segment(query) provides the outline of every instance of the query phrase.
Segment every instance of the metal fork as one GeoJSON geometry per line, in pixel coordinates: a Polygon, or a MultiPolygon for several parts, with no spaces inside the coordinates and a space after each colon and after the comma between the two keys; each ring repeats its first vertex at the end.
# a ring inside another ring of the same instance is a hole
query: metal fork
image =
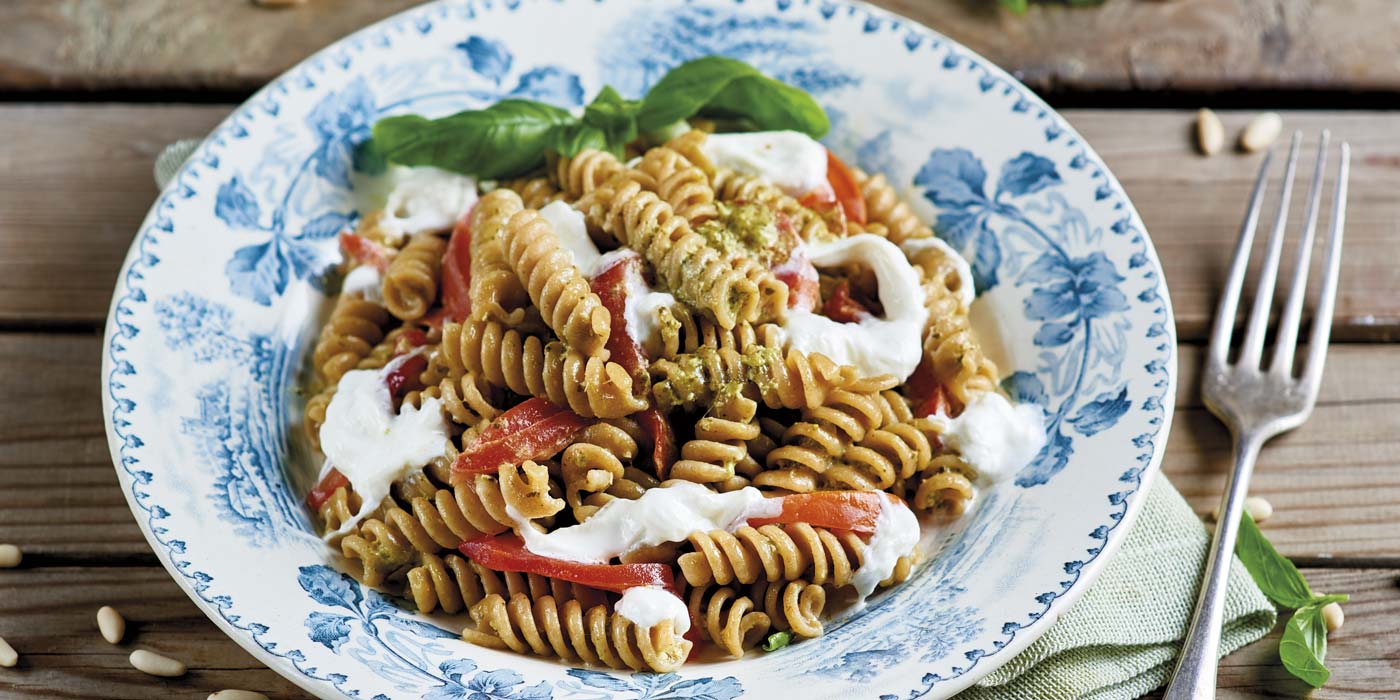
{"type": "Polygon", "coordinates": [[[1300,242],[1291,290],[1278,324],[1272,360],[1266,369],[1261,362],[1302,134],[1293,135],[1277,214],[1260,271],[1254,302],[1237,360],[1231,365],[1229,355],[1236,312],[1262,204],[1272,153],[1268,154],[1261,165],[1214,322],[1202,388],[1205,405],[1231,429],[1236,462],[1223,497],[1200,592],[1188,634],[1164,700],[1209,700],[1215,697],[1221,627],[1229,570],[1248,484],[1262,445],[1271,437],[1300,426],[1310,415],[1319,391],[1338,283],[1350,158],[1349,144],[1342,143],[1333,199],[1331,229],[1321,293],[1314,316],[1307,355],[1298,376],[1294,371],[1295,348],[1307,282],[1330,134],[1322,133],[1306,209],[1306,227],[1300,242]]]}

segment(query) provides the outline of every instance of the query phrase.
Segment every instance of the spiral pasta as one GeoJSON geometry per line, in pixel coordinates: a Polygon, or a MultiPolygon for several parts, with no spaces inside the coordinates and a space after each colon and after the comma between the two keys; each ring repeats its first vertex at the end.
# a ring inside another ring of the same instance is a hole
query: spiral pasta
{"type": "Polygon", "coordinates": [[[929,320],[924,332],[923,347],[938,382],[948,390],[957,410],[964,406],[974,393],[997,391],[997,369],[973,336],[967,309],[958,298],[956,285],[961,278],[956,273],[946,252],[939,248],[930,248],[915,257],[914,262],[921,272],[929,320]]]}
{"type": "Polygon", "coordinates": [[[731,587],[719,586],[693,587],[687,599],[687,607],[691,618],[695,623],[702,639],[711,641],[731,657],[741,657],[746,650],[754,647],[765,637],[772,624],[770,616],[758,609],[753,600],[746,596],[740,595],[731,587]]]}
{"type": "Polygon", "coordinates": [[[750,597],[779,630],[790,631],[799,637],[814,638],[823,635],[822,615],[826,602],[826,589],[820,585],[801,580],[772,582],[757,581],[750,588],[750,597]]]}
{"type": "Polygon", "coordinates": [[[862,490],[885,490],[927,468],[933,457],[927,426],[916,425],[911,411],[902,396],[893,391],[885,391],[880,396],[883,410],[882,426],[867,433],[864,438],[847,448],[837,463],[823,472],[823,485],[832,488],[862,490]]]}
{"type": "Polygon", "coordinates": [[[404,321],[414,321],[425,315],[437,297],[441,273],[441,261],[448,242],[434,233],[421,233],[412,236],[391,262],[382,282],[382,292],[386,308],[397,318],[404,321]]]}
{"type": "Polygon", "coordinates": [[[596,423],[586,428],[575,438],[575,442],[564,450],[561,460],[561,471],[566,500],[578,522],[583,522],[611,498],[606,496],[607,492],[626,476],[627,463],[635,457],[638,451],[636,440],[624,429],[608,423],[596,423]]]}
{"type": "Polygon", "coordinates": [[[510,264],[500,237],[510,218],[524,208],[520,196],[509,189],[497,189],[481,197],[471,215],[471,282],[469,294],[473,317],[488,318],[513,326],[526,320],[529,298],[521,279],[510,264]]]}
{"type": "Polygon", "coordinates": [[[341,295],[322,329],[313,353],[312,362],[320,381],[328,385],[335,385],[346,372],[356,367],[384,337],[390,316],[388,311],[383,305],[357,296],[341,295]]]}
{"type": "Polygon", "coordinates": [[[781,329],[773,324],[761,324],[757,326],[744,322],[727,329],[721,327],[711,319],[691,311],[688,307],[679,304],[658,309],[659,347],[658,358],[674,361],[679,355],[694,353],[701,347],[731,350],[741,354],[752,346],[775,347],[781,344],[780,339],[781,329]]]}
{"type": "Polygon", "coordinates": [[[649,629],[642,628],[602,604],[585,609],[578,600],[559,601],[552,596],[542,596],[532,601],[529,595],[516,592],[508,601],[499,594],[488,595],[470,609],[477,628],[464,632],[464,637],[475,643],[507,648],[515,652],[557,657],[567,661],[642,671],[669,672],[679,667],[691,650],[693,644],[676,633],[670,620],[664,621],[649,629]]]}
{"type": "Polygon", "coordinates": [[[899,197],[894,188],[883,174],[869,175],[856,167],[852,170],[859,186],[866,207],[867,231],[881,235],[898,245],[909,239],[933,237],[933,231],[916,215],[908,204],[899,197]]]}
{"type": "Polygon", "coordinates": [[[444,326],[443,351],[455,354],[458,362],[474,375],[521,395],[536,396],[569,408],[583,417],[617,418],[645,409],[648,403],[633,396],[633,377],[619,365],[566,348],[561,341],[547,342],[536,336],[526,336],[495,321],[470,320],[463,324],[449,323],[444,326]]]}
{"type": "Polygon", "coordinates": [[[575,207],[584,212],[587,223],[637,251],[655,268],[657,275],[677,298],[707,313],[725,328],[731,328],[740,321],[756,321],[760,313],[760,291],[754,283],[728,263],[724,255],[691,230],[685,219],[677,215],[668,203],[624,173],[619,173],[578,201],[575,207]]]}
{"type": "Polygon", "coordinates": [[[500,235],[500,241],[516,274],[524,283],[530,298],[548,325],[569,348],[590,356],[600,354],[610,335],[611,316],[595,292],[591,291],[588,280],[572,262],[572,256],[565,249],[549,222],[536,211],[523,210],[510,218],[500,235]]]}
{"type": "Polygon", "coordinates": [[[604,151],[586,149],[571,157],[559,157],[550,171],[554,184],[558,186],[568,200],[576,200],[598,188],[614,176],[624,172],[626,168],[615,156],[604,151]]]}
{"type": "Polygon", "coordinates": [[[530,209],[540,209],[552,202],[564,199],[566,195],[547,177],[523,177],[500,183],[499,187],[513,191],[519,196],[525,208],[530,209]]]}
{"type": "Polygon", "coordinates": [[[766,457],[769,470],[755,477],[754,484],[763,487],[771,487],[796,492],[808,492],[818,487],[823,476],[847,451],[849,447],[865,439],[867,434],[881,426],[886,414],[878,391],[864,392],[836,389],[823,405],[803,411],[803,421],[794,424],[784,433],[782,446],[771,451],[766,457]]]}
{"type": "Polygon", "coordinates": [[[470,608],[490,594],[507,598],[520,594],[536,600],[548,595],[559,601],[578,600],[589,606],[603,603],[606,599],[602,592],[588,587],[538,575],[515,572],[495,572],[454,552],[441,555],[424,553],[419,555],[419,563],[406,573],[407,595],[419,612],[426,613],[439,609],[446,613],[453,614],[470,608]]]}
{"type": "MultiPolygon", "coordinates": [[[[803,206],[795,199],[767,180],[757,176],[742,174],[730,169],[722,168],[716,170],[711,180],[712,188],[720,200],[763,204],[776,213],[788,219],[803,241],[824,240],[833,236],[832,230],[821,215],[803,206]]],[[[844,232],[844,225],[835,230],[844,232]]]]}
{"type": "Polygon", "coordinates": [[[732,491],[748,485],[750,477],[762,469],[749,455],[747,442],[760,436],[760,428],[754,420],[757,408],[757,403],[733,390],[715,398],[709,414],[697,421],[694,439],[688,441],[681,447],[679,460],[671,468],[669,478],[709,484],[721,491],[732,491]]]}

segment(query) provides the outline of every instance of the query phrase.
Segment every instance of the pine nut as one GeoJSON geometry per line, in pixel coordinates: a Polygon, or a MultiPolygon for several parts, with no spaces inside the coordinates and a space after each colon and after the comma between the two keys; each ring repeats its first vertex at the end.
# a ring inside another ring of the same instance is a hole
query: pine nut
{"type": "Polygon", "coordinates": [[[1245,510],[1256,523],[1261,523],[1270,518],[1273,513],[1273,507],[1269,501],[1261,497],[1253,496],[1246,498],[1243,505],[1245,510]]]}
{"type": "Polygon", "coordinates": [[[102,606],[97,613],[97,621],[99,629],[104,639],[111,644],[119,644],[124,636],[126,624],[120,613],[110,606],[102,606]]]}
{"type": "Polygon", "coordinates": [[[1274,142],[1281,132],[1282,124],[1282,118],[1277,112],[1268,112],[1256,116],[1244,129],[1240,138],[1240,148],[1247,152],[1255,152],[1265,149],[1274,142]]]}
{"type": "Polygon", "coordinates": [[[1321,610],[1321,613],[1328,632],[1335,632],[1343,626],[1345,616],[1342,607],[1336,602],[1326,604],[1321,610]]]}
{"type": "Polygon", "coordinates": [[[267,696],[260,693],[244,690],[228,689],[215,692],[208,696],[208,700],[268,700],[267,696]]]}
{"type": "Polygon", "coordinates": [[[18,655],[14,648],[2,638],[0,638],[0,667],[15,667],[18,661],[18,655]]]}
{"type": "Polygon", "coordinates": [[[162,677],[178,677],[184,675],[187,671],[185,664],[177,660],[146,650],[137,650],[132,652],[129,658],[131,665],[141,672],[151,675],[162,677]]]}
{"type": "Polygon", "coordinates": [[[13,568],[18,566],[22,560],[22,553],[18,546],[11,544],[0,544],[0,568],[13,568]]]}
{"type": "Polygon", "coordinates": [[[1217,153],[1224,147],[1225,139],[1225,133],[1224,126],[1219,117],[1211,110],[1207,108],[1201,108],[1197,114],[1196,133],[1198,147],[1203,154],[1208,156],[1217,153]]]}

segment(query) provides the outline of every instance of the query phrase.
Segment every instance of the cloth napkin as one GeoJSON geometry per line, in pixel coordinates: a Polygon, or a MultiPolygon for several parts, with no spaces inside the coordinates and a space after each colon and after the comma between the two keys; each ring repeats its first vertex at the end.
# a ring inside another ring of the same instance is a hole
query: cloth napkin
{"type": "MultiPolygon", "coordinates": [[[[956,700],[1131,700],[1166,684],[1190,618],[1210,539],[1201,521],[1165,477],[1157,477],[1146,502],[1124,544],[1087,593],[1032,645],[968,690],[958,695],[956,700]]],[[[1227,654],[1266,635],[1277,622],[1277,612],[1237,559],[1233,560],[1225,607],[1221,652],[1227,654]]],[[[154,164],[155,180],[162,190],[201,141],[189,138],[167,145],[154,164]]]]}

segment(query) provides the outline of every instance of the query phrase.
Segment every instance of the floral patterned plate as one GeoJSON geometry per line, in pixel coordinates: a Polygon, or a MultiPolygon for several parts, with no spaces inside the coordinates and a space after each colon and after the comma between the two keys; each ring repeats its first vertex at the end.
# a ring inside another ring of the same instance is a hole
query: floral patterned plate
{"type": "Polygon", "coordinates": [[[107,325],[103,378],[109,440],[121,484],[147,538],[176,581],[226,633],[279,673],[322,698],[622,699],[776,697],[800,677],[818,697],[944,698],[971,684],[1033,641],[1085,590],[1122,540],[1161,458],[1171,414],[1175,369],[1173,321],[1158,262],[1141,222],[1118,183],[1079,135],[1017,81],[957,44],[919,25],[861,4],[835,0],[708,0],[638,3],[621,0],[461,0],[426,4],[331,45],[259,92],[212,133],[151,208],[125,262],[107,325]],[[980,314],[1000,327],[1010,393],[1047,411],[1048,447],[1012,479],[987,490],[912,581],[878,598],[861,616],[831,624],[826,637],[737,661],[692,664],[672,675],[616,673],[487,650],[458,640],[459,619],[415,615],[342,574],[299,505],[315,467],[299,432],[299,378],[324,300],[320,274],[336,257],[335,234],[356,216],[348,190],[353,148],[379,116],[409,111],[438,115],[516,95],[574,107],[607,83],[635,97],[674,64],[709,53],[735,56],[816,95],[833,117],[827,145],[867,170],[887,173],[975,268],[980,314]]]}

